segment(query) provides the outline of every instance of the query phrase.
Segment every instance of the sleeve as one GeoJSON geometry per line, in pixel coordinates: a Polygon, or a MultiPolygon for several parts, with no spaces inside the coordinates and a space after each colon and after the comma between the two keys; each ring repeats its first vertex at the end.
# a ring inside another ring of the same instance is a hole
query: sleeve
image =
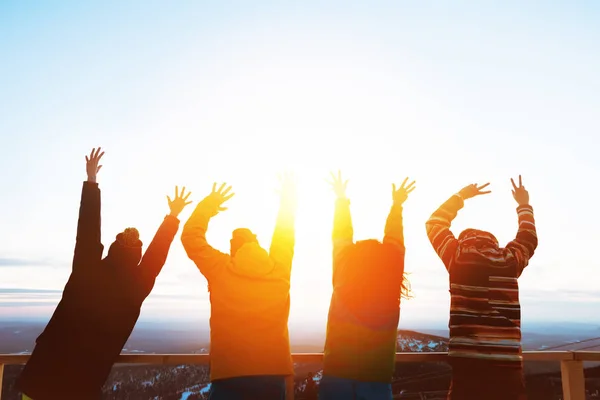
{"type": "Polygon", "coordinates": [[[457,215],[459,210],[463,208],[464,204],[464,200],[456,193],[434,212],[426,223],[426,229],[428,237],[434,249],[443,262],[448,271],[458,246],[458,241],[450,230],[451,223],[457,215]]]}
{"type": "Polygon", "coordinates": [[[166,216],[143,256],[139,266],[141,276],[141,280],[140,284],[143,289],[144,298],[149,295],[154,285],[156,279],[165,264],[171,245],[178,230],[180,221],[175,216],[166,216]]]}
{"type": "Polygon", "coordinates": [[[89,182],[83,182],[78,221],[76,241],[73,263],[73,271],[87,266],[102,259],[103,246],[101,243],[101,193],[97,183],[89,182]]]}
{"type": "Polygon", "coordinates": [[[288,279],[291,275],[292,263],[294,255],[295,241],[295,211],[290,208],[282,204],[278,213],[277,219],[270,247],[269,254],[274,263],[276,268],[282,270],[288,279]]]}
{"type": "Polygon", "coordinates": [[[519,225],[517,234],[515,239],[507,244],[506,249],[508,249],[516,261],[516,266],[517,268],[516,275],[518,278],[528,264],[536,249],[538,244],[537,232],[536,231],[533,209],[530,205],[525,205],[517,207],[519,225]]]}
{"type": "Polygon", "coordinates": [[[403,255],[405,252],[405,248],[403,230],[403,209],[402,205],[398,205],[394,204],[392,207],[387,219],[386,222],[383,242],[388,243],[394,245],[403,255]]]}
{"type": "Polygon", "coordinates": [[[333,246],[333,256],[334,260],[337,259],[342,250],[347,246],[353,244],[353,228],[350,207],[350,199],[342,198],[336,200],[334,214],[332,238],[333,246]]]}
{"type": "Polygon", "coordinates": [[[211,211],[215,207],[211,207],[207,199],[199,203],[184,227],[181,239],[184,248],[188,256],[196,265],[208,281],[223,268],[231,263],[231,256],[221,252],[209,245],[206,239],[206,233],[211,215],[211,211]]]}

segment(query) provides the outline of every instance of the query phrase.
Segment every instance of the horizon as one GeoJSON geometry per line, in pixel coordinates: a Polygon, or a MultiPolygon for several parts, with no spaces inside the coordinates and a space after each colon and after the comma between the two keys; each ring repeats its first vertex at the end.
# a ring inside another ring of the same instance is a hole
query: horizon
{"type": "Polygon", "coordinates": [[[48,320],[70,274],[81,187],[85,177],[84,156],[99,145],[106,151],[98,178],[102,194],[102,240],[106,251],[116,234],[128,225],[138,227],[145,249],[168,210],[166,199],[177,185],[191,190],[193,203],[180,214],[181,224],[164,267],[142,309],[140,322],[186,319],[208,321],[210,310],[206,281],[183,251],[180,239],[183,226],[197,202],[210,193],[213,181],[231,183],[236,196],[228,202],[228,210],[214,218],[208,229],[208,243],[225,252],[233,228],[252,227],[264,247],[269,245],[277,209],[276,174],[289,168],[299,176],[299,204],[291,288],[290,330],[312,325],[324,330],[331,293],[331,240],[334,196],[323,180],[340,168],[348,184],[356,240],[381,237],[391,202],[391,185],[410,177],[417,186],[404,205],[405,263],[415,298],[402,303],[399,328],[429,324],[447,326],[449,310],[448,274],[426,238],[424,222],[443,201],[468,184],[491,182],[492,194],[469,200],[452,225],[455,234],[470,226],[491,231],[504,244],[515,236],[518,222],[509,179],[521,175],[530,195],[541,242],[519,282],[524,329],[537,322],[600,324],[599,260],[593,247],[600,239],[593,214],[600,191],[587,177],[600,176],[598,109],[600,105],[600,53],[595,50],[600,39],[600,4],[536,5],[532,2],[504,2],[501,8],[463,3],[436,7],[383,1],[368,5],[338,1],[326,6],[314,1],[296,5],[275,5],[270,2],[166,5],[155,3],[105,1],[102,6],[65,1],[36,7],[11,0],[0,4],[0,49],[6,61],[0,64],[0,182],[4,190],[0,205],[0,325],[15,318],[48,320]]]}

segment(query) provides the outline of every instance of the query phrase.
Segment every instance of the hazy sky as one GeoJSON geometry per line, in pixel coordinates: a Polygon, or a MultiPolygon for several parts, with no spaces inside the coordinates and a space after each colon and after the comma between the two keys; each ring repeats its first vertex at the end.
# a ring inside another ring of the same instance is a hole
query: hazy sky
{"type": "MultiPolygon", "coordinates": [[[[146,246],[168,210],[166,198],[176,184],[188,186],[196,202],[209,193],[213,180],[230,182],[237,193],[227,211],[210,222],[209,241],[225,251],[232,228],[250,226],[268,246],[276,213],[276,173],[290,167],[300,176],[300,205],[292,286],[291,325],[324,326],[331,292],[331,226],[334,197],[323,180],[331,169],[341,168],[348,179],[357,239],[380,237],[391,202],[391,184],[409,176],[418,182],[405,207],[406,264],[416,298],[403,304],[401,323],[447,322],[449,302],[447,273],[426,238],[424,222],[441,202],[468,183],[490,181],[493,194],[470,200],[454,224],[455,233],[468,226],[492,230],[503,243],[513,239],[518,224],[509,179],[522,174],[536,213],[540,243],[538,251],[520,280],[524,322],[538,320],[599,322],[600,299],[598,190],[600,129],[600,4],[593,1],[553,2],[514,1],[403,2],[309,1],[283,4],[269,1],[179,1],[30,2],[0,1],[0,228],[0,319],[50,315],[70,272],[81,186],[86,174],[84,156],[95,145],[106,149],[99,181],[102,192],[103,243],[108,247],[117,233],[127,226],[138,226],[146,246]]],[[[178,233],[167,262],[142,312],[143,319],[191,317],[208,321],[208,294],[205,280],[184,254],[178,233]]],[[[182,226],[194,206],[181,213],[182,226]]]]}

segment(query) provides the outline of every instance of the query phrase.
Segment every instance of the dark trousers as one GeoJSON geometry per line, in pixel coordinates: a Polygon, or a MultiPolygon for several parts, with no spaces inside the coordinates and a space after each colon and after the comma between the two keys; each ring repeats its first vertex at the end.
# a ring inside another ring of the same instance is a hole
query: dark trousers
{"type": "Polygon", "coordinates": [[[285,400],[286,396],[286,376],[263,375],[261,376],[250,376],[238,377],[216,380],[212,381],[209,393],[208,400],[285,400]]]}
{"type": "Polygon", "coordinates": [[[523,372],[523,368],[511,368],[495,366],[480,362],[479,360],[460,360],[462,361],[452,363],[452,379],[450,389],[447,400],[527,400],[527,397],[523,372]]]}

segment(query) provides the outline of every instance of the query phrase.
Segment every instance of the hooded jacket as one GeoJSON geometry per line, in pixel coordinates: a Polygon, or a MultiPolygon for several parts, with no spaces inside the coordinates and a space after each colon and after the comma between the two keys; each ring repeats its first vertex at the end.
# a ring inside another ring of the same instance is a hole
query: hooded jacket
{"type": "Polygon", "coordinates": [[[404,275],[404,257],[405,253],[402,214],[403,210],[401,205],[393,205],[386,222],[383,244],[373,239],[354,243],[349,200],[339,198],[336,203],[332,238],[333,242],[333,290],[328,317],[326,341],[324,352],[324,375],[361,381],[390,383],[394,372],[401,291],[404,275]]]}
{"type": "Polygon", "coordinates": [[[41,400],[100,399],[101,391],[113,365],[137,322],[142,304],[153,288],[155,280],[164,265],[171,244],[178,229],[179,220],[171,215],[165,218],[142,258],[141,242],[132,245],[124,245],[120,239],[112,244],[106,258],[102,259],[103,247],[101,243],[100,190],[96,183],[84,182],[82,192],[72,272],[64,289],[62,298],[48,324],[37,340],[33,353],[17,381],[17,387],[32,399],[41,400]]]}
{"type": "Polygon", "coordinates": [[[208,281],[211,305],[210,329],[210,358],[211,380],[254,375],[293,375],[293,370],[287,325],[290,305],[290,279],[295,240],[293,213],[282,207],[279,213],[269,252],[259,246],[257,242],[249,242],[240,247],[233,257],[210,246],[205,238],[209,221],[214,213],[215,204],[208,198],[199,203],[184,227],[181,239],[188,256],[208,281]]]}
{"type": "Polygon", "coordinates": [[[473,229],[467,229],[456,238],[450,230],[451,223],[465,203],[457,193],[444,203],[430,218],[426,224],[427,234],[433,246],[449,273],[451,301],[449,326],[450,330],[449,355],[455,364],[460,359],[475,359],[490,363],[498,367],[521,368],[522,362],[520,309],[518,279],[533,255],[538,243],[533,210],[529,204],[517,207],[519,226],[516,238],[503,248],[499,247],[498,241],[491,233],[473,229]]]}

